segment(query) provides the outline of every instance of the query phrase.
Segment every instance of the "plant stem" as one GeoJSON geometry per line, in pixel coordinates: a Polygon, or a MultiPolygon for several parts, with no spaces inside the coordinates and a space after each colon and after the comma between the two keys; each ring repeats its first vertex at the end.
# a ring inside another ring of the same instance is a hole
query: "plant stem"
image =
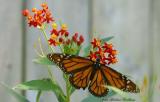
{"type": "MultiPolygon", "coordinates": [[[[57,85],[57,83],[54,78],[49,66],[47,66],[48,72],[51,80],[53,84],[53,85],[57,85]]],[[[58,84],[59,90],[60,91],[59,94],[60,92],[63,98],[64,101],[65,99],[66,98],[64,93],[63,92],[60,88],[58,84]]],[[[55,93],[55,94],[59,95],[56,93],[55,93]]]]}
{"type": "MultiPolygon", "coordinates": [[[[66,89],[67,93],[66,91],[67,95],[66,98],[65,97],[63,98],[66,99],[66,101],[66,102],[70,102],[70,86],[69,77],[70,76],[66,75],[67,80],[66,81],[66,89]]],[[[54,52],[53,48],[49,45],[48,40],[47,34],[46,33],[44,29],[44,25],[43,27],[42,25],[41,30],[44,36],[49,48],[50,48],[52,52],[54,52]]],[[[56,84],[56,82],[51,71],[49,66],[47,66],[48,72],[51,80],[53,84],[56,84]]],[[[60,46],[61,49],[64,54],[64,51],[62,47],[60,46]]],[[[62,89],[61,91],[60,89],[61,93],[62,95],[63,93],[63,97],[64,95],[62,89]]],[[[38,101],[37,100],[37,102],[38,102],[38,101]]]]}
{"type": "MultiPolygon", "coordinates": [[[[44,26],[42,26],[41,29],[42,32],[48,45],[48,46],[52,51],[53,52],[54,52],[53,48],[49,45],[48,40],[48,39],[47,35],[44,29],[44,26]]],[[[54,85],[56,83],[54,77],[53,79],[53,74],[52,73],[49,66],[47,66],[47,69],[51,80],[54,85]]],[[[45,53],[41,53],[43,54],[45,53]]],[[[44,56],[46,55],[42,55],[44,56]]]]}
{"type": "Polygon", "coordinates": [[[53,48],[49,45],[48,40],[48,38],[43,26],[42,25],[41,30],[44,36],[49,48],[50,48],[52,52],[54,52],[53,48]]]}
{"type": "Polygon", "coordinates": [[[47,66],[48,73],[53,84],[55,84],[56,83],[54,77],[53,79],[53,75],[51,71],[49,66],[47,66]]]}
{"type": "MultiPolygon", "coordinates": [[[[54,78],[51,70],[49,66],[47,66],[48,73],[53,85],[57,85],[59,87],[59,90],[64,101],[65,100],[65,96],[63,92],[57,83],[54,78]]],[[[42,32],[44,36],[45,39],[48,45],[48,46],[51,49],[52,52],[54,52],[53,48],[49,45],[49,43],[48,43],[48,37],[47,37],[47,34],[46,34],[44,26],[42,26],[40,29],[42,32]]],[[[57,93],[54,94],[58,95],[57,93]]],[[[45,55],[42,55],[45,56],[45,55]]],[[[44,53],[43,53],[44,54],[44,53]]],[[[58,97],[57,98],[58,98],[58,97]]]]}
{"type": "Polygon", "coordinates": [[[42,91],[38,91],[36,98],[36,102],[41,102],[39,101],[40,99],[40,98],[42,91]]]}
{"type": "Polygon", "coordinates": [[[70,76],[66,75],[66,95],[67,93],[66,98],[66,102],[70,102],[70,86],[69,77],[70,76]]]}

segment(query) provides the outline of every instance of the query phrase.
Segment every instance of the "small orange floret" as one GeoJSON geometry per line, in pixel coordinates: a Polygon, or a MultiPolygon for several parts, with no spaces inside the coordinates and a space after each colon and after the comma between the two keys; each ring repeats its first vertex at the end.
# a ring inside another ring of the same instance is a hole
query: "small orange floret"
{"type": "Polygon", "coordinates": [[[118,62],[119,61],[115,58],[113,58],[112,60],[111,58],[111,63],[114,64],[118,62]]]}
{"type": "Polygon", "coordinates": [[[31,21],[33,17],[32,16],[28,16],[28,21],[31,21]]]}
{"type": "Polygon", "coordinates": [[[29,16],[29,11],[30,10],[26,9],[22,11],[23,16],[29,16]]]}
{"type": "Polygon", "coordinates": [[[107,50],[110,49],[114,48],[113,47],[113,45],[111,44],[109,44],[105,42],[103,46],[101,46],[107,50]]]}
{"type": "Polygon", "coordinates": [[[56,39],[58,36],[56,34],[52,34],[51,37],[52,39],[56,39]]]}
{"type": "Polygon", "coordinates": [[[43,3],[42,2],[41,7],[45,8],[48,7],[47,3],[43,3]]]}
{"type": "Polygon", "coordinates": [[[38,10],[36,8],[32,8],[32,12],[36,13],[35,12],[38,10]]]}
{"type": "Polygon", "coordinates": [[[108,48],[111,49],[112,49],[113,45],[112,44],[108,44],[108,48]]]}
{"type": "Polygon", "coordinates": [[[92,42],[91,43],[93,46],[93,48],[100,47],[101,45],[101,40],[94,38],[92,42]]]}
{"type": "Polygon", "coordinates": [[[101,40],[97,39],[96,45],[99,46],[101,45],[101,40]]]}
{"type": "Polygon", "coordinates": [[[43,13],[42,10],[37,10],[37,14],[40,15],[43,13]]]}
{"type": "Polygon", "coordinates": [[[96,61],[97,56],[95,55],[97,54],[91,51],[89,56],[92,61],[96,61]]]}
{"type": "Polygon", "coordinates": [[[67,30],[67,25],[66,24],[62,24],[61,27],[62,30],[67,30]]]}
{"type": "Polygon", "coordinates": [[[117,55],[118,53],[118,51],[116,50],[112,50],[111,53],[113,55],[117,55]]]}
{"type": "Polygon", "coordinates": [[[44,11],[48,9],[48,7],[47,3],[42,3],[41,6],[42,7],[44,11]]]}
{"type": "Polygon", "coordinates": [[[51,45],[56,46],[57,44],[57,42],[55,40],[51,39],[48,40],[50,46],[51,45]]]}

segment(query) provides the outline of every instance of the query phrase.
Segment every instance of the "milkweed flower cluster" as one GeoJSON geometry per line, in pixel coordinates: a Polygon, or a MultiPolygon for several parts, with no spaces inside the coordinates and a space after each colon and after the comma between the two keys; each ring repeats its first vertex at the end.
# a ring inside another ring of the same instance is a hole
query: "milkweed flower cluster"
{"type": "Polygon", "coordinates": [[[110,44],[106,42],[103,43],[103,41],[99,39],[94,38],[91,43],[92,45],[92,51],[90,51],[90,53],[89,58],[94,61],[98,58],[100,58],[100,63],[103,64],[109,64],[107,65],[112,64],[116,64],[114,63],[118,62],[117,57],[116,59],[117,52],[118,51],[114,49],[112,44],[110,42],[110,44]]]}
{"type": "Polygon", "coordinates": [[[37,27],[41,27],[44,23],[49,23],[54,21],[50,10],[48,9],[48,5],[46,3],[42,3],[41,5],[42,9],[40,9],[32,8],[32,10],[33,16],[31,13],[28,9],[23,10],[22,13],[26,18],[27,16],[27,19],[29,26],[37,27]]]}
{"type": "Polygon", "coordinates": [[[75,54],[79,53],[79,51],[83,42],[84,42],[84,38],[83,36],[78,34],[79,33],[76,33],[72,36],[70,36],[70,34],[68,30],[68,28],[66,24],[62,24],[59,30],[57,27],[57,24],[55,23],[52,24],[52,29],[50,35],[51,35],[48,41],[50,45],[55,47],[56,46],[60,46],[61,50],[63,53],[77,55],[75,54]]]}
{"type": "Polygon", "coordinates": [[[62,44],[63,44],[63,46],[72,44],[73,43],[79,46],[82,46],[80,45],[84,42],[84,38],[81,34],[79,37],[78,33],[76,33],[71,37],[73,38],[69,38],[70,33],[68,32],[68,28],[66,24],[62,24],[60,29],[57,29],[57,25],[58,24],[54,23],[52,25],[51,35],[49,40],[48,40],[50,45],[56,46],[62,44]]]}
{"type": "Polygon", "coordinates": [[[23,10],[22,13],[27,19],[28,23],[28,24],[30,27],[32,26],[36,28],[41,28],[41,31],[42,29],[44,34],[44,28],[45,30],[44,24],[49,24],[49,22],[52,26],[52,30],[50,31],[50,35],[49,39],[47,39],[48,42],[50,46],[54,46],[52,47],[58,46],[60,47],[62,52],[65,53],[69,54],[69,52],[76,52],[73,54],[76,54],[77,50],[79,51],[83,42],[84,42],[84,38],[83,36],[78,34],[79,33],[75,33],[71,38],[70,36],[70,32],[69,34],[68,28],[66,24],[61,24],[60,29],[58,27],[54,19],[53,19],[51,11],[49,9],[47,4],[46,3],[42,3],[41,5],[41,9],[32,8],[32,9],[31,13],[28,9],[23,10]]]}

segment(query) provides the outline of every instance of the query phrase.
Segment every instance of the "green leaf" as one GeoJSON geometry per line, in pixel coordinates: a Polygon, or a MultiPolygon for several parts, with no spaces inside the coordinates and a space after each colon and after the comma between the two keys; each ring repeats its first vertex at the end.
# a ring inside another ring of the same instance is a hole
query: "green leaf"
{"type": "Polygon", "coordinates": [[[75,90],[75,88],[70,84],[69,79],[69,75],[68,75],[64,73],[63,72],[63,77],[66,83],[67,85],[68,83],[67,87],[68,85],[67,90],[68,91],[69,91],[70,96],[75,90]]]}
{"type": "Polygon", "coordinates": [[[52,62],[45,56],[46,57],[40,57],[36,59],[33,60],[34,63],[46,65],[56,65],[52,62]]]}
{"type": "Polygon", "coordinates": [[[24,90],[30,90],[45,91],[53,91],[54,92],[56,96],[59,101],[60,102],[64,102],[65,100],[65,95],[61,88],[60,87],[56,82],[53,82],[49,79],[44,79],[42,80],[34,80],[22,83],[14,87],[14,88],[24,90]]]}
{"type": "Polygon", "coordinates": [[[120,95],[121,96],[127,98],[125,97],[129,97],[127,93],[115,87],[109,86],[106,87],[120,95]]]}
{"type": "Polygon", "coordinates": [[[101,39],[102,43],[107,42],[115,37],[113,36],[109,36],[111,37],[108,37],[101,39]]]}
{"type": "Polygon", "coordinates": [[[0,87],[1,86],[10,94],[16,98],[18,102],[31,102],[28,100],[23,96],[14,90],[8,87],[7,85],[0,83],[0,87]]]}
{"type": "Polygon", "coordinates": [[[48,80],[44,79],[45,80],[34,80],[26,82],[19,84],[13,88],[17,89],[28,90],[36,90],[47,91],[52,90],[53,86],[52,87],[52,82],[51,81],[47,79],[48,80]]]}
{"type": "Polygon", "coordinates": [[[71,95],[76,89],[72,86],[69,92],[70,92],[71,95]]]}
{"type": "Polygon", "coordinates": [[[83,56],[88,56],[90,52],[91,46],[90,44],[89,46],[88,46],[85,48],[84,49],[85,55],[83,56]]]}

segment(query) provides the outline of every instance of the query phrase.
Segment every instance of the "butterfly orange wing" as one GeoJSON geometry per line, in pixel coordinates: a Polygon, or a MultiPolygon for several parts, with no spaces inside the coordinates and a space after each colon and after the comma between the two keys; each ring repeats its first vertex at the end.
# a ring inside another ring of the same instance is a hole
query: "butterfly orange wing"
{"type": "Polygon", "coordinates": [[[92,70],[92,66],[90,66],[84,70],[80,71],[75,73],[70,76],[70,82],[74,87],[78,89],[81,88],[85,89],[88,85],[90,81],[90,79],[92,72],[93,68],[92,70]]]}
{"type": "Polygon", "coordinates": [[[49,54],[47,55],[48,59],[49,59],[58,65],[64,72],[69,74],[81,71],[81,70],[85,70],[86,69],[94,63],[88,59],[78,56],[71,55],[67,55],[56,53],[52,53],[54,54],[49,54]]]}
{"type": "Polygon", "coordinates": [[[131,92],[136,93],[140,92],[140,91],[136,85],[137,84],[134,84],[131,80],[127,79],[127,77],[118,72],[107,66],[103,66],[102,64],[101,69],[107,81],[107,84],[122,90],[127,92],[131,92]]]}
{"type": "Polygon", "coordinates": [[[49,59],[55,63],[66,73],[71,74],[69,79],[71,84],[76,88],[78,89],[81,88],[85,89],[88,85],[90,80],[90,78],[93,68],[92,70],[92,66],[93,62],[88,59],[82,57],[71,55],[67,55],[56,53],[52,54],[49,54],[47,55],[48,59],[49,59]]]}
{"type": "Polygon", "coordinates": [[[109,91],[107,87],[105,86],[106,84],[106,80],[104,78],[103,74],[100,69],[97,69],[94,74],[93,79],[92,77],[91,81],[89,85],[89,89],[90,93],[91,93],[96,96],[100,97],[105,96],[108,92],[109,91]]]}

